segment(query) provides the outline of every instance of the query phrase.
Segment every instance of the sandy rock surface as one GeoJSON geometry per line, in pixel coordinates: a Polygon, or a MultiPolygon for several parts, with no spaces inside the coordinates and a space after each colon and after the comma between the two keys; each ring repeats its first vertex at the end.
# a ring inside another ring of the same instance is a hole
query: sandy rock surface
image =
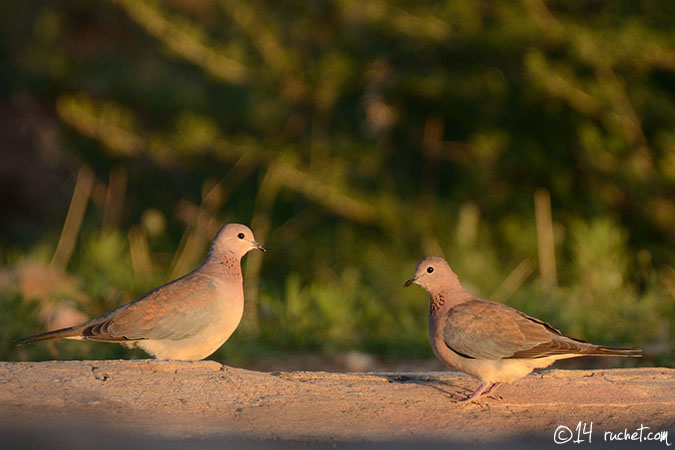
{"type": "MultiPolygon", "coordinates": [[[[659,368],[598,370],[553,370],[533,374],[513,384],[499,387],[500,400],[487,399],[485,406],[456,403],[479,385],[475,379],[455,372],[391,373],[258,372],[224,366],[214,361],[187,362],[131,360],[127,361],[80,361],[21,363],[0,362],[0,429],[8,436],[29,435],[40,427],[75,430],[82,428],[104,430],[171,441],[196,440],[215,443],[219,438],[323,442],[401,442],[496,443],[516,439],[535,439],[552,444],[555,430],[563,424],[575,433],[578,422],[592,423],[592,441],[603,443],[605,431],[619,432],[626,428],[632,433],[642,426],[648,426],[650,431],[669,431],[668,442],[675,443],[675,369],[659,368]]],[[[666,444],[642,441],[639,448],[666,448],[666,444]]],[[[568,438],[563,428],[559,440],[568,438]]]]}

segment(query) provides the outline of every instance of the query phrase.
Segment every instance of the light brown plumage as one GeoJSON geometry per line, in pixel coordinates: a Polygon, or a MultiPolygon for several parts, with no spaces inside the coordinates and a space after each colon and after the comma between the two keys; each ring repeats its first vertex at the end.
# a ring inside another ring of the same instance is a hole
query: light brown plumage
{"type": "Polygon", "coordinates": [[[616,348],[596,345],[566,336],[547,323],[532,317],[503,304],[476,298],[462,287],[456,275],[442,258],[431,257],[418,262],[414,276],[404,285],[419,284],[428,292],[430,300],[429,329],[430,341],[435,354],[447,365],[480,379],[483,384],[466,400],[478,400],[481,395],[495,388],[500,383],[509,383],[526,375],[536,368],[547,367],[556,360],[582,356],[640,356],[640,350],[616,348]]]}
{"type": "Polygon", "coordinates": [[[204,263],[191,273],[157,288],[134,302],[126,304],[80,325],[20,339],[17,343],[29,343],[52,339],[75,339],[104,342],[115,342],[138,347],[157,358],[166,359],[193,360],[203,359],[219,348],[232,334],[241,320],[244,305],[243,288],[240,260],[251,249],[265,250],[254,239],[252,231],[243,225],[231,224],[222,228],[213,240],[209,254],[204,263]]]}

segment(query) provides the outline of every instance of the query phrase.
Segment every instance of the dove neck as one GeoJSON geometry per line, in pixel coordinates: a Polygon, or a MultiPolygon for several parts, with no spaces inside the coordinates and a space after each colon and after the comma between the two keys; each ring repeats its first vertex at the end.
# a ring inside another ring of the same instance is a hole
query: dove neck
{"type": "Polygon", "coordinates": [[[202,267],[203,272],[222,278],[242,278],[241,265],[241,257],[237,257],[234,253],[227,251],[216,251],[212,249],[209,253],[202,267]]]}
{"type": "Polygon", "coordinates": [[[472,298],[471,294],[458,284],[450,288],[443,289],[429,293],[430,301],[430,317],[445,315],[449,309],[458,304],[466,302],[472,298]]]}

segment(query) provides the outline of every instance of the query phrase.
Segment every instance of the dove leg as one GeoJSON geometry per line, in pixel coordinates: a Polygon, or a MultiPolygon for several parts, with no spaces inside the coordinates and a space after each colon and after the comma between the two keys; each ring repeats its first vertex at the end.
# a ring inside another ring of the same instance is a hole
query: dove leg
{"type": "Polygon", "coordinates": [[[483,395],[494,394],[494,393],[501,384],[502,383],[497,382],[493,382],[483,393],[483,395]]]}
{"type": "Polygon", "coordinates": [[[470,396],[465,399],[459,401],[464,402],[470,402],[474,401],[480,403],[479,399],[485,392],[487,389],[488,391],[497,383],[487,382],[483,382],[470,396]]]}
{"type": "Polygon", "coordinates": [[[495,392],[502,383],[496,382],[495,382],[491,384],[491,385],[488,389],[484,391],[482,395],[490,396],[491,398],[496,399],[501,399],[502,397],[498,395],[495,395],[495,392]]]}

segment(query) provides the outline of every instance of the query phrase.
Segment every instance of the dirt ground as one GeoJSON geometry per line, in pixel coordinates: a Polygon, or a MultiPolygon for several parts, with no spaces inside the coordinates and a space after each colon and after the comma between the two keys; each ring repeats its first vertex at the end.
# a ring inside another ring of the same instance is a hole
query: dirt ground
{"type": "MultiPolygon", "coordinates": [[[[223,448],[222,443],[238,442],[237,447],[266,448],[295,444],[313,447],[324,445],[377,448],[418,448],[416,444],[425,443],[425,448],[449,448],[455,445],[473,444],[504,447],[505,443],[526,441],[553,447],[555,431],[562,442],[572,436],[588,441],[589,433],[577,436],[577,424],[592,424],[591,443],[605,444],[606,432],[636,432],[643,425],[643,439],[650,432],[667,432],[668,443],[675,443],[675,369],[659,368],[588,370],[551,370],[531,375],[511,385],[500,386],[501,399],[487,399],[485,406],[456,403],[478,385],[477,380],[456,372],[384,373],[260,372],[224,366],[214,361],[188,362],[133,360],[126,361],[0,362],[0,441],[12,448],[90,448],[94,438],[99,448],[115,448],[123,442],[146,442],[145,448],[174,448],[223,448]]],[[[666,448],[666,442],[642,441],[638,448],[666,448]]]]}

